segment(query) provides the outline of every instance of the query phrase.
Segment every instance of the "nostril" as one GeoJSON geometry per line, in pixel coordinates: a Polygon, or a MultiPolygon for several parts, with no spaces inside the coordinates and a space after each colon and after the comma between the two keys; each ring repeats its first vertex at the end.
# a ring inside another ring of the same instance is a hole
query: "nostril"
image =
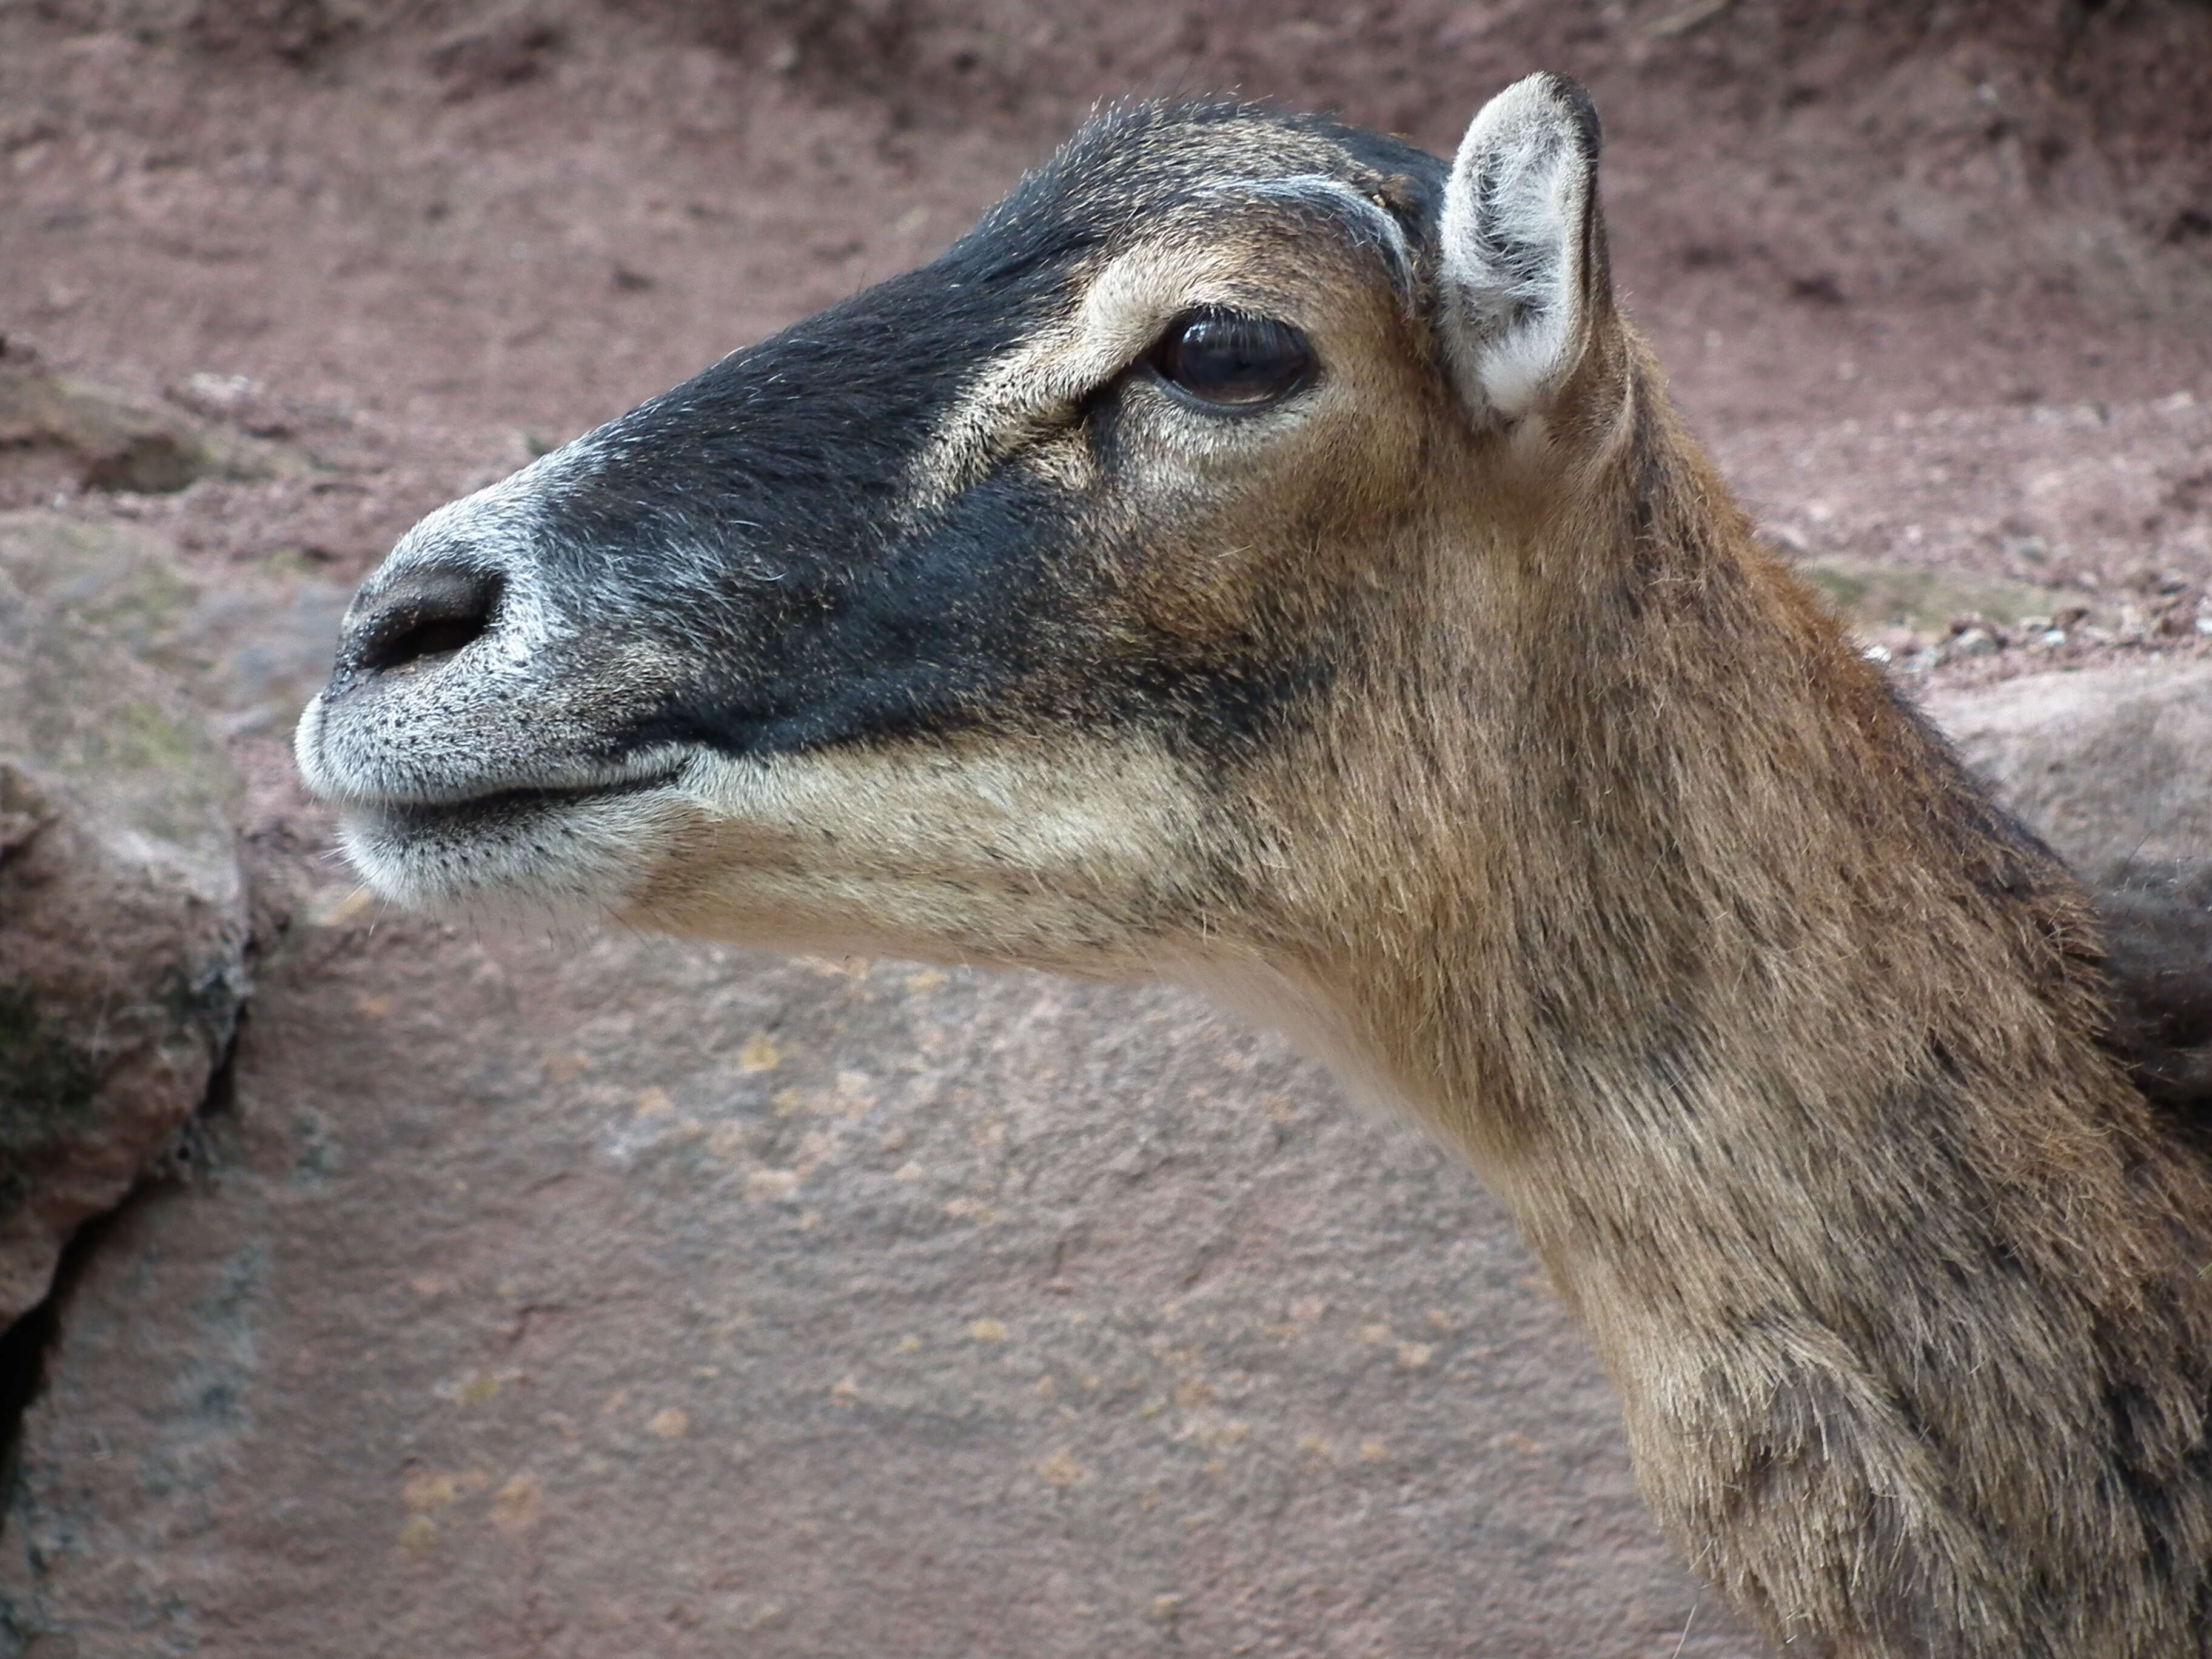
{"type": "Polygon", "coordinates": [[[505,586],[496,574],[434,569],[409,574],[387,590],[353,630],[346,655],[357,672],[368,673],[399,670],[459,651],[489,629],[505,586]]]}

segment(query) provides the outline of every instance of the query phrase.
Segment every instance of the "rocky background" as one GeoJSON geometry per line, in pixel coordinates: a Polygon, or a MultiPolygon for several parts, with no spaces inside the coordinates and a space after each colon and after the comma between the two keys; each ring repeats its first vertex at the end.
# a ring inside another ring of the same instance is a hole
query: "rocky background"
{"type": "Polygon", "coordinates": [[[1176,994],[603,938],[484,938],[380,909],[357,893],[290,776],[284,734],[325,668],[346,592],[410,520],[788,320],[937,251],[1103,95],[1234,88],[1450,144],[1483,96],[1536,65],[1584,77],[1607,118],[1607,196],[1626,300],[1674,369],[1677,394],[1766,526],[2016,802],[2135,916],[2212,905],[2212,16],[2205,1],[1547,0],[1033,8],[1000,0],[0,0],[0,1309],[1,1656],[805,1656],[1459,1655],[1744,1659],[1757,1650],[1659,1543],[1636,1500],[1609,1393],[1493,1203],[1432,1148],[1347,1109],[1321,1074],[1176,994]]]}

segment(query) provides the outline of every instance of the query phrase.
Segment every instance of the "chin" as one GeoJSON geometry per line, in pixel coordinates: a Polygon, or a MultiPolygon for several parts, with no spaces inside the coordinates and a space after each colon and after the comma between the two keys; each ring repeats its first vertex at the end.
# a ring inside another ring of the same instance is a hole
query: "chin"
{"type": "Polygon", "coordinates": [[[438,804],[385,803],[351,805],[342,812],[337,839],[345,858],[367,886],[380,896],[411,909],[480,919],[601,921],[623,910],[638,876],[670,838],[670,787],[628,785],[592,791],[514,789],[474,799],[438,804]]]}

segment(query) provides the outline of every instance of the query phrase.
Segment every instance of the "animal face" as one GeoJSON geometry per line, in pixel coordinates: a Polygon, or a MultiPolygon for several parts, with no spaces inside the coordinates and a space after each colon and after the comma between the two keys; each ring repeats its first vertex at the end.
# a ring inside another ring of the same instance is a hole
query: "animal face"
{"type": "Polygon", "coordinates": [[[1419,590],[1480,457],[1550,405],[1581,361],[1592,317],[1594,121],[1577,88],[1539,76],[1492,102],[1453,169],[1403,144],[1324,122],[1218,105],[1135,106],[1092,122],[945,255],[746,350],[414,528],[354,601],[332,683],[302,718],[296,750],[310,787],[343,808],[346,850],[374,888],[411,904],[605,912],[674,931],[1115,972],[1233,934],[1269,878],[1268,830],[1237,803],[1328,726],[1391,606],[1419,590]]]}

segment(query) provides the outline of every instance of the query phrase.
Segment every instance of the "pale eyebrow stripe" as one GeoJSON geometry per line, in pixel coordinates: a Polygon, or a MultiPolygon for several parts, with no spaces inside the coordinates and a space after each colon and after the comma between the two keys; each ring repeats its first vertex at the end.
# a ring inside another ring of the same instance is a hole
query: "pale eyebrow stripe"
{"type": "Polygon", "coordinates": [[[1349,208],[1354,232],[1366,231],[1358,240],[1376,245],[1385,255],[1401,294],[1411,294],[1414,285],[1413,251],[1401,225],[1387,210],[1341,179],[1326,174],[1303,174],[1267,179],[1242,179],[1200,186],[1194,194],[1201,197],[1257,197],[1282,198],[1320,206],[1339,218],[1349,208]]]}
{"type": "MultiPolygon", "coordinates": [[[[1110,349],[1094,357],[1085,352],[1086,313],[1123,263],[1117,258],[1088,283],[1075,308],[1009,354],[987,365],[959,397],[908,473],[908,494],[902,510],[911,516],[933,510],[956,493],[969,468],[991,452],[1004,433],[1038,410],[1077,395],[1118,355],[1110,349]]],[[[1412,307],[1416,293],[1413,253],[1403,228],[1385,209],[1345,182],[1324,173],[1229,180],[1198,186],[1183,200],[1275,198],[1319,209],[1382,256],[1402,304],[1412,307]]]]}

